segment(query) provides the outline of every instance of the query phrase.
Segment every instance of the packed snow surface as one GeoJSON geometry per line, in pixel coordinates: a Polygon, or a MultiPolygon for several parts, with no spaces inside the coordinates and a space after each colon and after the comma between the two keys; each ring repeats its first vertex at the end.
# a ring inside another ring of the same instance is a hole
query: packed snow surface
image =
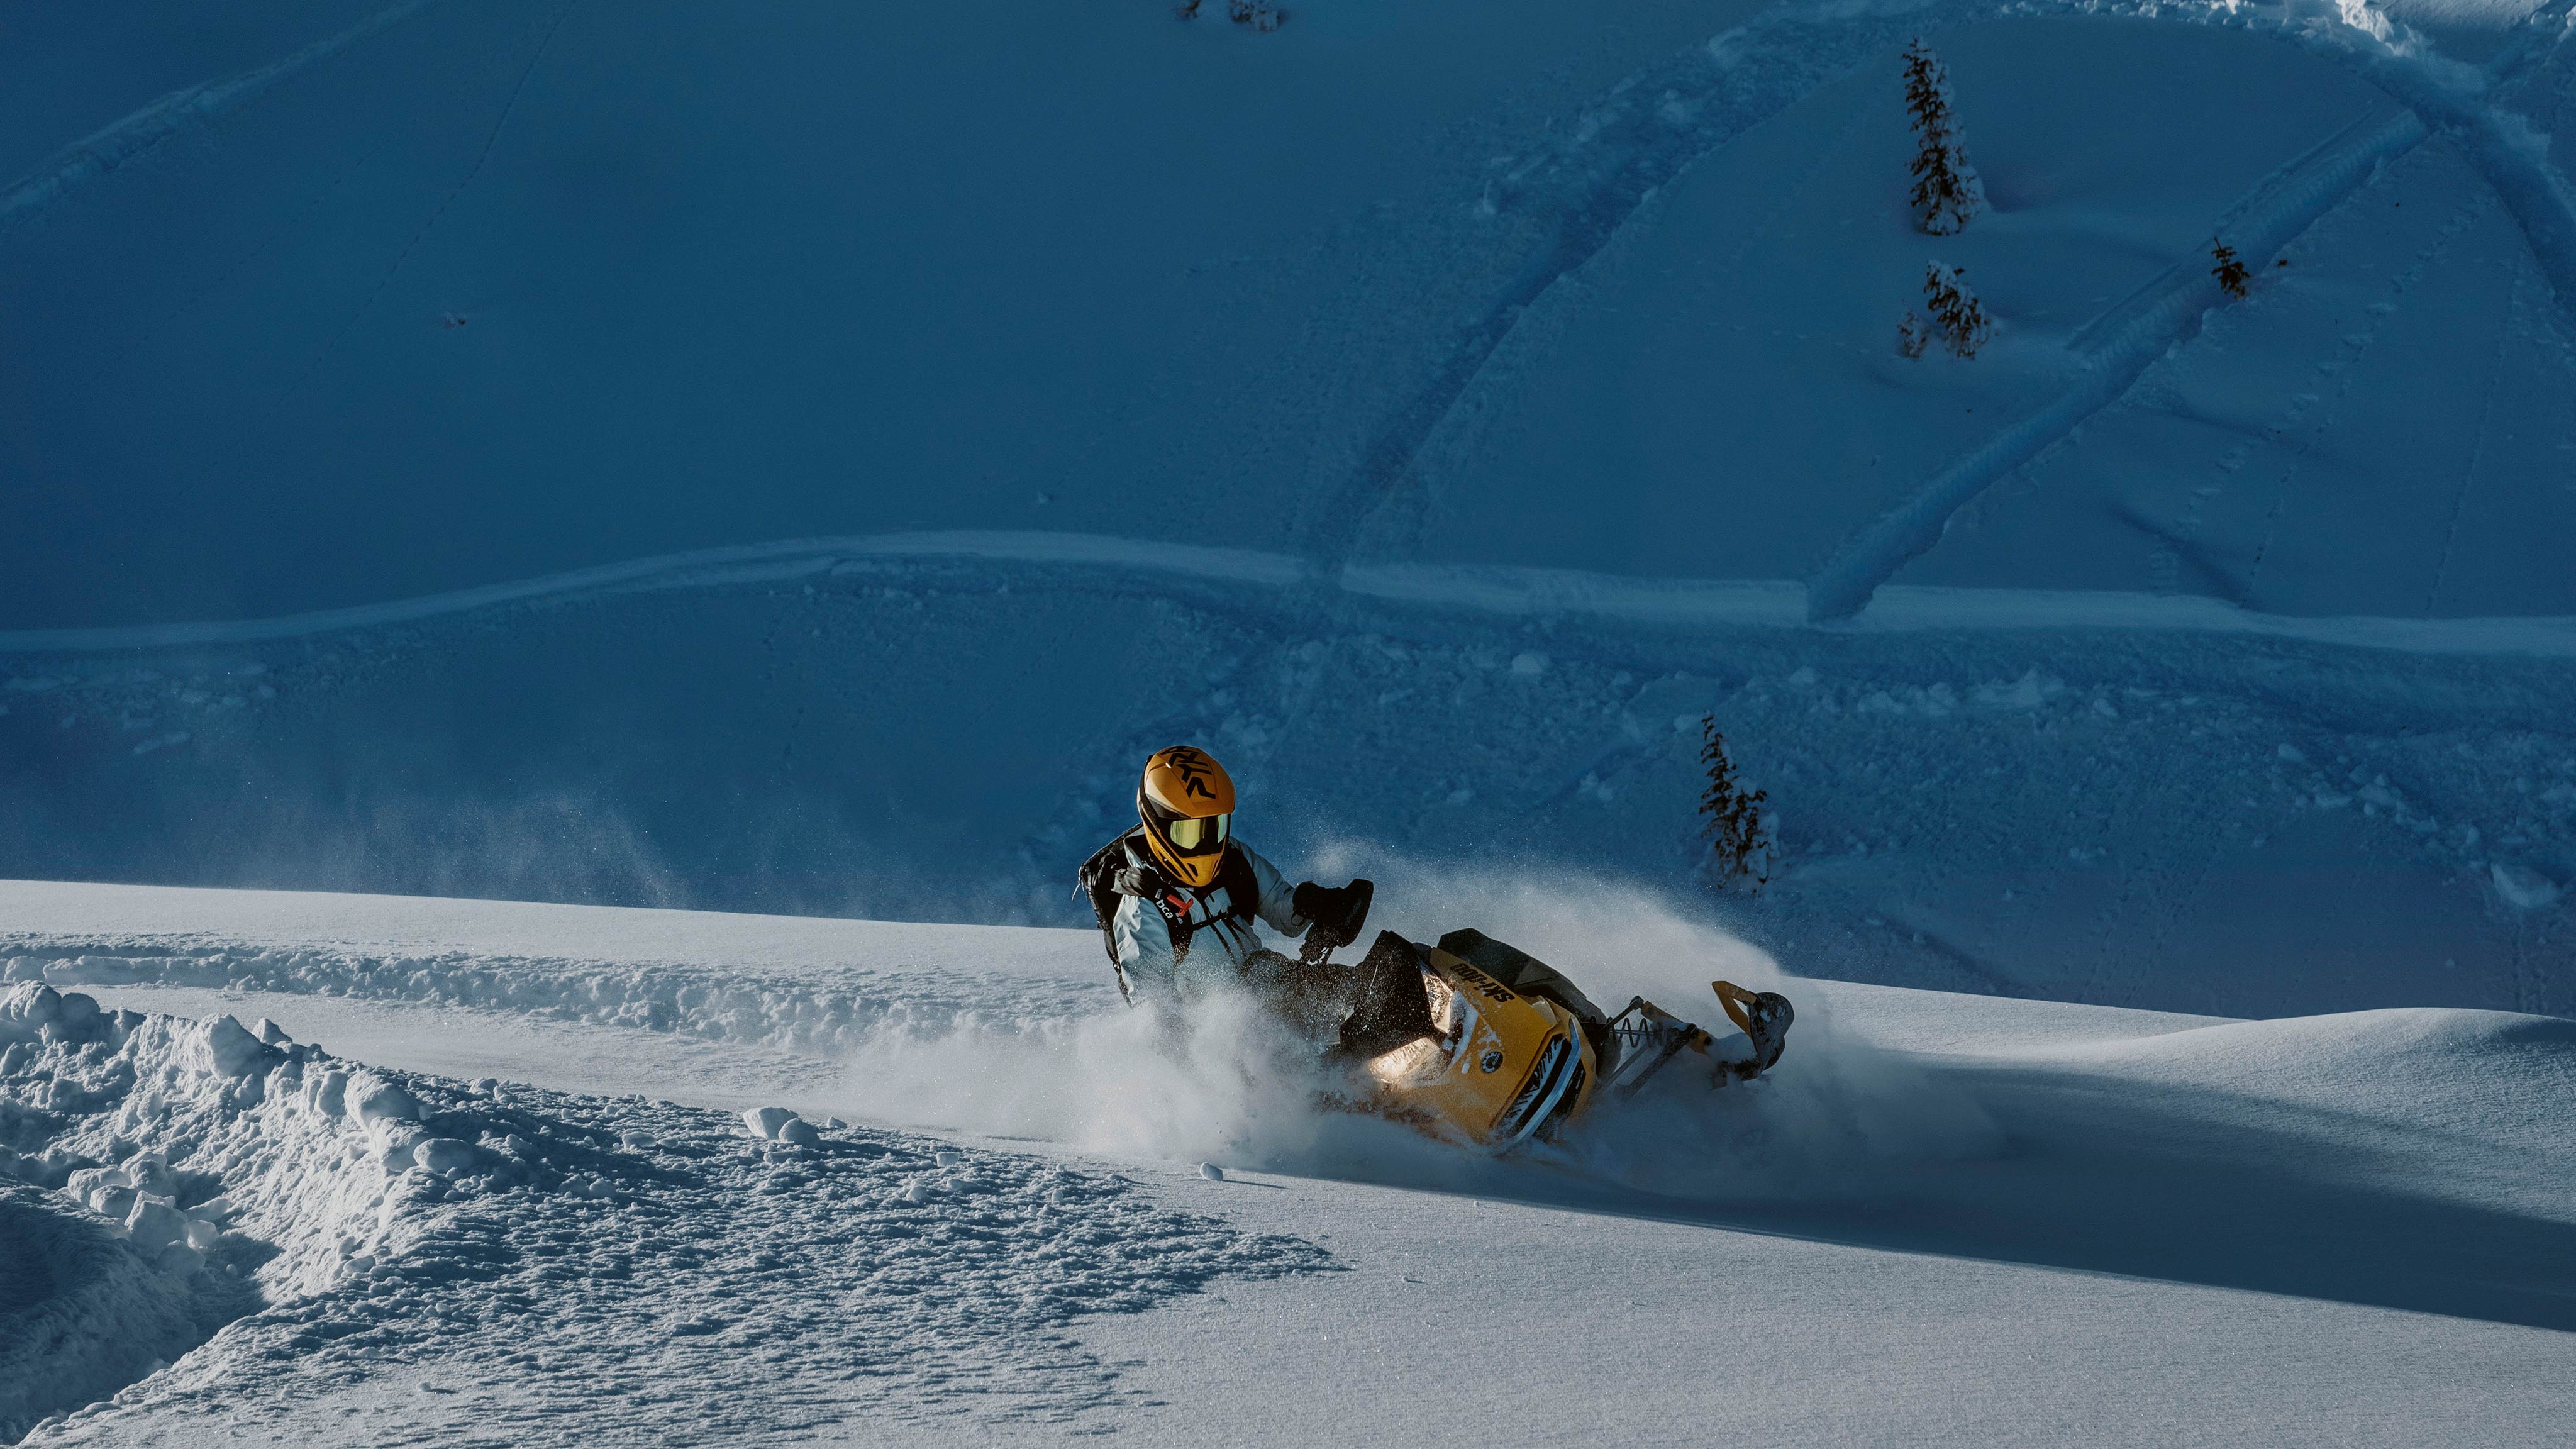
{"type": "Polygon", "coordinates": [[[1536,1159],[1478,1159],[1377,1121],[1320,1112],[1286,1078],[1248,1074],[1246,1023],[1219,1015],[1177,1040],[1116,1000],[1092,934],[441,900],[14,883],[0,887],[12,1192],[3,1200],[62,1286],[33,1304],[14,1286],[8,1322],[75,1323],[45,1340],[94,1376],[49,1376],[32,1443],[457,1443],[1010,1441],[1109,1431],[1155,1443],[1272,1434],[1351,1445],[1422,1436],[1675,1443],[1730,1415],[1747,1443],[1828,1443],[1888,1434],[1919,1443],[2556,1443],[2576,1380],[2576,1025],[2492,1011],[2397,1009],[2253,1022],[1789,979],[1744,943],[1661,911],[1542,891],[1488,896],[1484,921],[1604,989],[1639,988],[1689,1012],[1716,973],[1793,992],[1801,1017],[1784,1064],[1753,1088],[1661,1096],[1536,1159]],[[194,1235],[159,1247],[132,1206],[157,1190],[194,1235]]]}

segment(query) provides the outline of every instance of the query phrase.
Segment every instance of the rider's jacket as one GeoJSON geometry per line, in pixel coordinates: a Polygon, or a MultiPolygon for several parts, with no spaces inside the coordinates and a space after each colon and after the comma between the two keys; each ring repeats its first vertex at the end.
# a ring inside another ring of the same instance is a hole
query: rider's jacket
{"type": "Polygon", "coordinates": [[[1256,917],[1283,935],[1300,935],[1309,925],[1294,910],[1291,887],[1269,862],[1239,842],[1231,842],[1209,886],[1195,889],[1171,881],[1152,868],[1138,831],[1120,840],[1129,867],[1116,894],[1116,906],[1107,923],[1110,950],[1128,992],[1137,997],[1168,1002],[1192,1000],[1217,986],[1241,981],[1252,954],[1262,948],[1252,923],[1256,917]]]}

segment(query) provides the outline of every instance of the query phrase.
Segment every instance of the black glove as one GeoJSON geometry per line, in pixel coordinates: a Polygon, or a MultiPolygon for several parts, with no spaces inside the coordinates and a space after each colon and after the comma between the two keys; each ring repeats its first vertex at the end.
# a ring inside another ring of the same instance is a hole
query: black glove
{"type": "Polygon", "coordinates": [[[1364,926],[1373,895],[1373,884],[1363,877],[1341,888],[1327,888],[1308,881],[1294,887],[1291,906],[1297,915],[1309,922],[1304,944],[1311,950],[1332,950],[1354,941],[1364,926]]]}

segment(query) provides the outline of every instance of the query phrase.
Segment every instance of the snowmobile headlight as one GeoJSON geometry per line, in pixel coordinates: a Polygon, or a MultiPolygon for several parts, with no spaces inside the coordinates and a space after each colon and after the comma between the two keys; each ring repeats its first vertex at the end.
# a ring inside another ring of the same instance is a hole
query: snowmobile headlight
{"type": "Polygon", "coordinates": [[[1408,1085],[1428,1073],[1434,1072],[1442,1063],[1441,1045],[1434,1039],[1426,1037],[1416,1039],[1370,1060],[1367,1070],[1380,1082],[1389,1086],[1408,1085]]]}

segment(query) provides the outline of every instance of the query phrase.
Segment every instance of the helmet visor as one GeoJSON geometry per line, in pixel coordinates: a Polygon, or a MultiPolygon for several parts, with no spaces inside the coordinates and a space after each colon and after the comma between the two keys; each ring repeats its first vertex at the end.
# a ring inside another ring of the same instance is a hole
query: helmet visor
{"type": "Polygon", "coordinates": [[[1163,817],[1157,812],[1156,826],[1165,840],[1176,853],[1187,856],[1209,854],[1221,849],[1228,838],[1230,813],[1208,817],[1163,817]]]}

